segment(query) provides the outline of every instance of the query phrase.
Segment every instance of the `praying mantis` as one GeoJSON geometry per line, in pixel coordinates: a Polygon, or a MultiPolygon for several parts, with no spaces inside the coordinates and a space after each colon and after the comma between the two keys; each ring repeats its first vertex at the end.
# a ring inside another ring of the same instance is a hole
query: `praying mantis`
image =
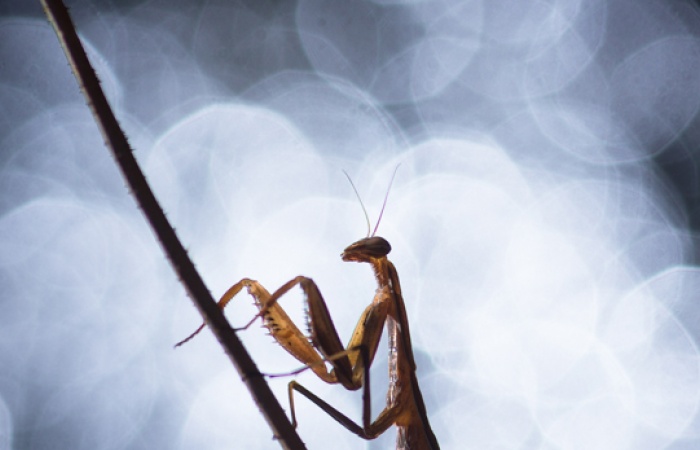
{"type": "MultiPolygon", "coordinates": [[[[379,218],[372,234],[349,245],[340,256],[344,261],[366,263],[371,266],[378,286],[374,298],[361,315],[347,346],[343,346],[320,290],[311,278],[299,276],[284,284],[271,295],[261,284],[254,280],[244,278],[227,290],[217,304],[223,309],[245,286],[260,311],[244,328],[248,328],[259,316],[274,339],[289,353],[304,365],[303,370],[310,369],[322,380],[331,384],[339,384],[351,391],[362,389],[362,426],[355,422],[297,382],[292,380],[288,386],[292,423],[296,427],[294,403],[294,390],[305,396],[351,432],[367,440],[376,438],[394,424],[397,428],[396,450],[439,450],[439,445],[430,425],[422,395],[418,384],[407,315],[396,268],[387,256],[391,250],[389,242],[383,238],[375,235],[388,197],[388,190],[379,218]],[[388,333],[389,347],[389,384],[386,406],[372,422],[371,416],[370,371],[385,324],[388,333]],[[290,318],[279,303],[281,297],[298,285],[303,291],[307,307],[307,318],[310,335],[306,337],[290,318]],[[333,367],[329,371],[326,362],[333,367]]],[[[175,346],[180,346],[191,339],[204,328],[203,323],[194,333],[175,346]]],[[[346,174],[355,192],[359,196],[351,178],[346,174]]]]}

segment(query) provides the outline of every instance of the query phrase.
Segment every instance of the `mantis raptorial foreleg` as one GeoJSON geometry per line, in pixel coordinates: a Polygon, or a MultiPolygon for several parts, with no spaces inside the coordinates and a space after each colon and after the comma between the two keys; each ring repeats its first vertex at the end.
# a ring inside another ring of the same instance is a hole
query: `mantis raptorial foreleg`
{"type": "MultiPolygon", "coordinates": [[[[334,384],[339,383],[349,390],[356,390],[365,385],[366,394],[362,396],[369,398],[368,381],[369,369],[376,352],[388,311],[387,292],[380,291],[373,302],[364,311],[355,329],[347,347],[343,346],[324,300],[315,282],[310,278],[299,276],[286,283],[271,295],[261,284],[254,280],[244,278],[226,291],[217,304],[223,309],[245,286],[260,311],[256,317],[261,316],[265,326],[273,337],[284,349],[316,374],[323,381],[334,384]],[[305,336],[287,314],[279,302],[280,298],[298,284],[304,293],[308,310],[307,314],[310,336],[305,336]],[[325,362],[330,363],[333,369],[329,372],[325,362]]],[[[188,341],[204,328],[204,323],[191,335],[176,345],[181,345],[188,341]]],[[[369,403],[362,408],[367,411],[362,420],[369,424],[369,403]]],[[[250,321],[244,328],[248,327],[254,321],[250,321]]],[[[293,401],[289,404],[293,407],[293,401]]]]}
{"type": "MultiPolygon", "coordinates": [[[[317,376],[326,382],[333,383],[337,382],[335,376],[328,371],[321,356],[312,346],[309,341],[289,317],[281,306],[276,301],[270,302],[271,295],[261,284],[254,280],[244,278],[227,290],[217,303],[222,310],[245,286],[254,299],[266,326],[271,334],[280,345],[303,364],[308,365],[317,376]]],[[[185,339],[177,344],[176,347],[186,343],[202,330],[206,324],[202,324],[197,330],[185,339]]]]}

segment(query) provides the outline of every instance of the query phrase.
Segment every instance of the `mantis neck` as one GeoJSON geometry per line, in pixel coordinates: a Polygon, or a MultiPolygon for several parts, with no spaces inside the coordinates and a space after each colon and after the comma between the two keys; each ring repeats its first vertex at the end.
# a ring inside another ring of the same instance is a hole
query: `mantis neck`
{"type": "Polygon", "coordinates": [[[384,257],[378,258],[372,258],[370,261],[374,274],[378,284],[378,288],[380,289],[384,287],[389,286],[390,280],[388,270],[388,258],[384,257]]]}

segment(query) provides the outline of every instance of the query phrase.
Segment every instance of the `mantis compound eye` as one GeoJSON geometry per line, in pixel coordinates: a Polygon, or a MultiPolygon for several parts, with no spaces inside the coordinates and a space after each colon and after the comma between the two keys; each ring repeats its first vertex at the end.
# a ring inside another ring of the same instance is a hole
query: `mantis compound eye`
{"type": "Polygon", "coordinates": [[[364,238],[352,244],[345,249],[341,255],[342,259],[346,261],[369,262],[370,258],[377,258],[386,257],[391,250],[391,246],[386,239],[376,236],[364,238]]]}

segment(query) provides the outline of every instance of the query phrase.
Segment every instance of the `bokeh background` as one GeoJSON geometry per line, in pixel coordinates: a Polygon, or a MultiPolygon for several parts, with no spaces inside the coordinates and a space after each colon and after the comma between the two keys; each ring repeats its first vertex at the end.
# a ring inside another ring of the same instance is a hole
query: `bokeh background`
{"type": "MultiPolygon", "coordinates": [[[[363,213],[342,171],[351,174],[375,222],[393,170],[400,165],[378,233],[393,244],[392,258],[402,278],[421,383],[432,424],[443,449],[695,449],[700,447],[700,316],[697,230],[700,225],[700,10],[692,1],[574,0],[252,1],[68,1],[68,5],[112,104],[159,198],[215,297],[246,275],[273,289],[300,273],[318,282],[344,341],[376,289],[368,267],[339,261],[341,249],[367,233],[363,213]]],[[[265,449],[278,447],[231,366],[208,331],[176,351],[172,346],[199,325],[201,319],[177,281],[110,158],[38,2],[3,1],[0,10],[0,449],[265,449]]],[[[392,449],[393,430],[372,443],[361,441],[302,398],[298,402],[299,432],[311,449],[392,449]]],[[[299,365],[254,326],[242,336],[263,372],[285,372],[299,365]]],[[[359,421],[360,397],[304,373],[297,379],[359,421]]],[[[386,351],[381,350],[373,371],[374,412],[381,410],[386,390],[386,351]]],[[[249,297],[241,295],[227,313],[233,325],[243,324],[255,313],[249,297]]],[[[303,321],[303,300],[297,291],[283,301],[296,320],[303,321]]],[[[285,408],[287,378],[270,381],[285,408]]]]}

